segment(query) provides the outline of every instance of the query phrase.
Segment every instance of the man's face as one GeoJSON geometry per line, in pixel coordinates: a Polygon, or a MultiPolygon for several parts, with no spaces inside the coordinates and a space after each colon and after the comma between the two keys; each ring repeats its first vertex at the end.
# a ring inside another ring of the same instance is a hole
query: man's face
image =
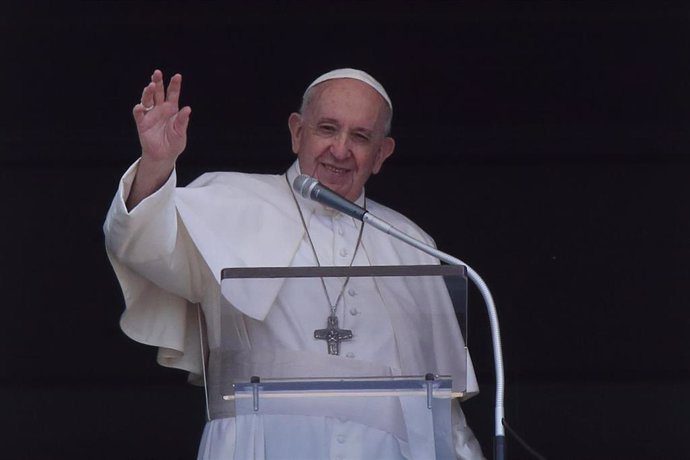
{"type": "Polygon", "coordinates": [[[385,120],[387,105],[383,98],[370,86],[358,80],[344,78],[325,81],[312,89],[314,92],[302,115],[293,112],[289,119],[293,152],[297,154],[301,172],[310,175],[326,186],[353,202],[357,199],[370,175],[378,173],[384,161],[392,154],[395,144],[392,138],[385,136],[385,120]]]}

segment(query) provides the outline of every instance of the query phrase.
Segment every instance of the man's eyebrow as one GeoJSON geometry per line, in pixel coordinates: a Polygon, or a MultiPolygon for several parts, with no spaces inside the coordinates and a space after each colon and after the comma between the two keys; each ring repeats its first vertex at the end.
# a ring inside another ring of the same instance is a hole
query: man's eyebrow
{"type": "Polygon", "coordinates": [[[316,123],[324,123],[339,124],[339,122],[335,119],[327,117],[323,117],[316,120],[316,123]]]}
{"type": "MultiPolygon", "coordinates": [[[[323,123],[332,124],[338,126],[342,125],[337,119],[329,117],[323,117],[316,120],[315,125],[318,125],[323,123]]],[[[352,129],[351,128],[351,132],[366,134],[370,136],[375,132],[375,128],[369,128],[360,126],[352,129]]]]}
{"type": "Polygon", "coordinates": [[[366,134],[368,135],[372,135],[375,131],[376,130],[368,128],[362,127],[356,127],[351,131],[358,133],[366,134]]]}

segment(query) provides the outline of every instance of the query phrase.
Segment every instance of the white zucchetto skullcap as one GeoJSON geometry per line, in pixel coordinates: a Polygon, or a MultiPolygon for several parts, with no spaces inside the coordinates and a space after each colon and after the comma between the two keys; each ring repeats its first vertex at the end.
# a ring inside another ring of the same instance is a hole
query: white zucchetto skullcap
{"type": "Polygon", "coordinates": [[[309,85],[305,91],[305,94],[313,87],[325,81],[334,79],[347,78],[355,79],[363,82],[367,84],[377,91],[385,100],[392,111],[392,103],[384,88],[379,82],[366,72],[357,69],[347,68],[343,68],[330,71],[320,76],[309,85]]]}

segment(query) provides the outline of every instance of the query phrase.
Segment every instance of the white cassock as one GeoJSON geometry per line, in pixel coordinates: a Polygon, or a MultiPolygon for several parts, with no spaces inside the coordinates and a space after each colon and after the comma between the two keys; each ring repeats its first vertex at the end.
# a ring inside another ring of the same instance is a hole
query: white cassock
{"type": "MultiPolygon", "coordinates": [[[[365,227],[358,247],[359,222],[296,195],[314,245],[312,250],[286,176],[230,173],[206,173],[185,188],[177,188],[174,172],[164,186],[128,212],[125,204],[136,170],[137,162],[124,174],[104,225],[108,255],[120,282],[127,307],[121,318],[121,328],[133,340],[159,348],[159,364],[189,371],[191,380],[199,382],[203,366],[197,304],[203,311],[209,355],[209,420],[205,428],[198,459],[359,458],[393,459],[412,458],[405,434],[375,423],[364,425],[350,419],[307,415],[236,417],[232,404],[222,400],[219,379],[246,379],[250,376],[272,377],[383,376],[423,375],[429,372],[453,376],[454,388],[470,396],[478,391],[475,374],[452,308],[425,318],[398,314],[372,279],[350,279],[338,307],[340,327],[353,330],[354,339],[340,343],[340,356],[327,355],[325,342],[313,339],[314,330],[324,328],[330,305],[337,297],[343,285],[329,278],[325,292],[314,292],[308,303],[295,301],[300,292],[291,293],[289,285],[263,300],[248,302],[221,295],[220,274],[226,267],[265,267],[316,266],[315,249],[321,266],[438,264],[437,260],[372,228],[365,227]],[[218,357],[233,363],[220,376],[218,357]],[[235,437],[238,430],[251,436],[235,437]]],[[[458,404],[453,404],[453,434],[456,457],[470,459],[483,458],[477,441],[467,424],[458,404]]],[[[417,239],[433,244],[433,240],[406,217],[368,199],[365,206],[374,214],[417,239]]],[[[290,181],[300,172],[296,161],[286,174],[290,181]]]]}

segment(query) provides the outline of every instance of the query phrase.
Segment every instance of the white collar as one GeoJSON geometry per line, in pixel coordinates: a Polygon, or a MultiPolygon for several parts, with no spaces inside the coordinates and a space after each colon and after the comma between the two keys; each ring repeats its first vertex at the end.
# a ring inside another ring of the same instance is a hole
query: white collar
{"type": "MultiPolygon", "coordinates": [[[[299,193],[292,191],[296,198],[302,211],[305,215],[305,218],[310,217],[314,214],[323,215],[334,218],[346,218],[347,216],[335,210],[310,199],[302,197],[299,193]]],[[[286,175],[291,188],[295,178],[301,174],[301,172],[298,161],[295,161],[287,171],[286,175]]],[[[364,207],[365,201],[365,192],[363,188],[362,192],[355,202],[359,207],[364,207]]],[[[349,218],[348,221],[352,220],[353,225],[355,225],[354,218],[349,218]]]]}

